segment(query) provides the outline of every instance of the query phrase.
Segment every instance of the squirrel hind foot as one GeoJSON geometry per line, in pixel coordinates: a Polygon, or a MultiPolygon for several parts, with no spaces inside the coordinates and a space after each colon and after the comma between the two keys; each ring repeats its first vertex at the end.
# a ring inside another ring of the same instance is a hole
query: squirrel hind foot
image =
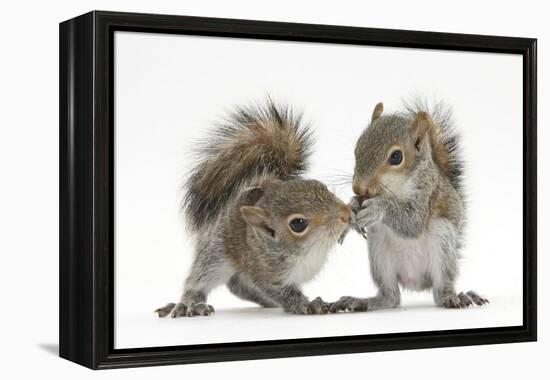
{"type": "Polygon", "coordinates": [[[442,301],[441,306],[445,308],[467,308],[473,306],[473,305],[482,306],[489,303],[488,299],[479,295],[473,291],[468,291],[467,293],[461,292],[458,294],[450,294],[446,296],[442,301]]]}
{"type": "Polygon", "coordinates": [[[170,313],[174,308],[177,305],[174,303],[168,303],[168,304],[155,310],[154,312],[157,313],[159,318],[163,318],[170,314],[170,313]]]}
{"type": "Polygon", "coordinates": [[[215,313],[214,307],[203,302],[202,302],[191,305],[187,308],[186,315],[187,317],[200,316],[209,316],[215,313]]]}

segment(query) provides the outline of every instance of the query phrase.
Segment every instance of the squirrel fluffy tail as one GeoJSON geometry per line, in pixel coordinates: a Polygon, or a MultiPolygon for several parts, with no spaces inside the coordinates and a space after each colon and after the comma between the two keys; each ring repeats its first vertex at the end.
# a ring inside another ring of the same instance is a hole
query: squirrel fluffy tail
{"type": "Polygon", "coordinates": [[[184,186],[183,207],[190,230],[199,230],[215,221],[244,188],[257,184],[264,178],[278,178],[283,179],[299,175],[307,169],[307,161],[312,143],[310,130],[302,121],[302,115],[294,113],[291,108],[278,106],[269,97],[265,104],[236,108],[226,121],[216,126],[203,142],[198,145],[197,161],[184,186]]]}
{"type": "Polygon", "coordinates": [[[405,101],[404,106],[407,114],[412,117],[419,111],[427,112],[430,116],[433,122],[435,128],[433,138],[436,160],[455,189],[461,191],[464,164],[461,151],[461,144],[460,137],[455,129],[451,107],[443,102],[437,102],[432,107],[428,106],[428,102],[418,98],[413,98],[412,101],[405,101]]]}

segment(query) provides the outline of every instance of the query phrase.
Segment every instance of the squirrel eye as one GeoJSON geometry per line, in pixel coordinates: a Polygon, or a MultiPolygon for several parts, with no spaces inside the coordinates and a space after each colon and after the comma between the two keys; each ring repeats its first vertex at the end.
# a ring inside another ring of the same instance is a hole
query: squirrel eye
{"type": "Polygon", "coordinates": [[[295,232],[298,233],[304,232],[306,228],[307,228],[309,223],[307,219],[299,218],[293,218],[289,223],[290,228],[295,232]]]}
{"type": "Polygon", "coordinates": [[[395,166],[400,164],[402,162],[403,156],[402,151],[400,150],[396,150],[392,152],[388,159],[388,163],[395,166]]]}

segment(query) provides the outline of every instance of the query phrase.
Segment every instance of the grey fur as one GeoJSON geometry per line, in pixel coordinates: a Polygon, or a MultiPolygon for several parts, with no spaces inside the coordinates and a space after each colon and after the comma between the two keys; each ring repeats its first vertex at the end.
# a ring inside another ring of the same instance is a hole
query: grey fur
{"type": "Polygon", "coordinates": [[[489,301],[488,299],[477,294],[476,292],[472,291],[468,291],[466,294],[476,305],[481,306],[485,304],[489,303],[489,301]]]}
{"type": "Polygon", "coordinates": [[[177,305],[173,303],[168,303],[166,306],[162,307],[159,308],[155,310],[155,313],[158,313],[158,316],[161,317],[165,317],[170,314],[170,313],[174,308],[177,305]]]}
{"type": "Polygon", "coordinates": [[[437,102],[431,107],[426,100],[420,97],[416,97],[404,102],[403,107],[405,111],[401,114],[411,119],[420,111],[428,113],[436,125],[440,132],[441,143],[445,148],[449,155],[449,163],[448,168],[444,170],[444,174],[448,179],[451,184],[458,192],[462,193],[463,181],[464,165],[461,148],[461,140],[454,123],[452,108],[444,102],[437,102]]]}
{"type": "Polygon", "coordinates": [[[435,302],[438,306],[449,308],[467,307],[473,304],[482,305],[488,301],[473,292],[457,294],[454,287],[458,273],[459,251],[462,245],[465,220],[465,204],[462,186],[463,166],[459,149],[459,138],[453,126],[450,109],[439,103],[431,112],[420,100],[404,105],[405,111],[381,117],[382,104],[377,106],[371,123],[358,140],[355,152],[356,160],[354,179],[354,191],[359,194],[351,200],[350,205],[355,214],[356,231],[366,232],[368,246],[371,275],[378,288],[377,296],[368,298],[344,297],[331,305],[331,311],[363,311],[397,307],[400,303],[400,287],[415,290],[432,289],[435,302]],[[386,164],[387,157],[396,148],[404,152],[402,164],[392,167],[386,164]],[[421,112],[428,112],[429,118],[421,112]]]}
{"type": "Polygon", "coordinates": [[[309,126],[304,123],[302,115],[289,107],[276,105],[269,96],[264,104],[237,107],[225,120],[214,127],[207,138],[197,143],[196,163],[184,186],[185,193],[182,204],[189,227],[195,231],[209,225],[226,210],[231,201],[238,197],[241,191],[252,184],[257,183],[263,178],[272,177],[284,179],[302,174],[307,168],[307,160],[311,153],[312,139],[309,126]],[[280,141],[265,141],[272,137],[280,141]]]}
{"type": "MultiPolygon", "coordinates": [[[[173,309],[170,314],[172,318],[176,318],[182,316],[187,316],[187,307],[185,304],[181,303],[176,303],[178,304],[175,304],[173,309]]],[[[160,315],[159,313],[159,317],[163,317],[160,315]]]]}
{"type": "MultiPolygon", "coordinates": [[[[318,181],[298,178],[305,168],[310,144],[309,132],[301,127],[299,116],[295,116],[286,108],[278,108],[269,99],[267,105],[258,109],[240,108],[228,123],[213,132],[214,140],[208,143],[204,155],[188,181],[185,203],[186,215],[196,236],[195,259],[185,283],[182,297],[172,313],[172,317],[189,316],[207,316],[213,314],[213,308],[206,303],[208,293],[216,286],[226,284],[231,292],[240,298],[254,302],[264,307],[282,307],[285,311],[297,314],[322,314],[328,312],[330,306],[319,298],[310,302],[300,289],[301,284],[308,281],[318,273],[325,261],[329,250],[347,231],[352,210],[318,181]],[[302,236],[293,234],[288,226],[294,214],[311,222],[302,236]]],[[[168,315],[164,307],[157,310],[160,317],[168,315]]]]}
{"type": "Polygon", "coordinates": [[[246,279],[244,274],[240,273],[237,273],[232,276],[227,284],[228,289],[235,295],[240,298],[244,300],[250,301],[258,304],[263,307],[268,308],[272,308],[279,307],[279,305],[265,294],[258,288],[248,279],[246,279]]]}

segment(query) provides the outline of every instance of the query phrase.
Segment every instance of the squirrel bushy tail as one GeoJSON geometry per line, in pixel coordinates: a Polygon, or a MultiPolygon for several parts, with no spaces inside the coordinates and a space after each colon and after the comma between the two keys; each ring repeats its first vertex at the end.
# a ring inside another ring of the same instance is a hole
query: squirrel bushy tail
{"type": "Polygon", "coordinates": [[[276,178],[283,179],[300,175],[307,169],[307,159],[311,152],[312,139],[309,127],[302,122],[302,115],[293,111],[290,107],[276,105],[269,96],[264,104],[240,107],[236,108],[225,121],[217,125],[202,143],[198,143],[197,161],[184,186],[183,207],[189,227],[195,231],[209,225],[218,218],[233,200],[238,197],[243,188],[257,184],[264,178],[276,178]]]}
{"type": "Polygon", "coordinates": [[[428,113],[433,123],[432,133],[431,137],[433,143],[434,157],[437,163],[454,188],[461,193],[462,187],[462,183],[464,163],[462,158],[460,137],[456,131],[454,124],[452,110],[448,105],[443,102],[439,102],[430,107],[427,102],[418,98],[414,98],[410,101],[404,101],[405,112],[409,117],[414,118],[417,113],[421,111],[428,113]]]}

